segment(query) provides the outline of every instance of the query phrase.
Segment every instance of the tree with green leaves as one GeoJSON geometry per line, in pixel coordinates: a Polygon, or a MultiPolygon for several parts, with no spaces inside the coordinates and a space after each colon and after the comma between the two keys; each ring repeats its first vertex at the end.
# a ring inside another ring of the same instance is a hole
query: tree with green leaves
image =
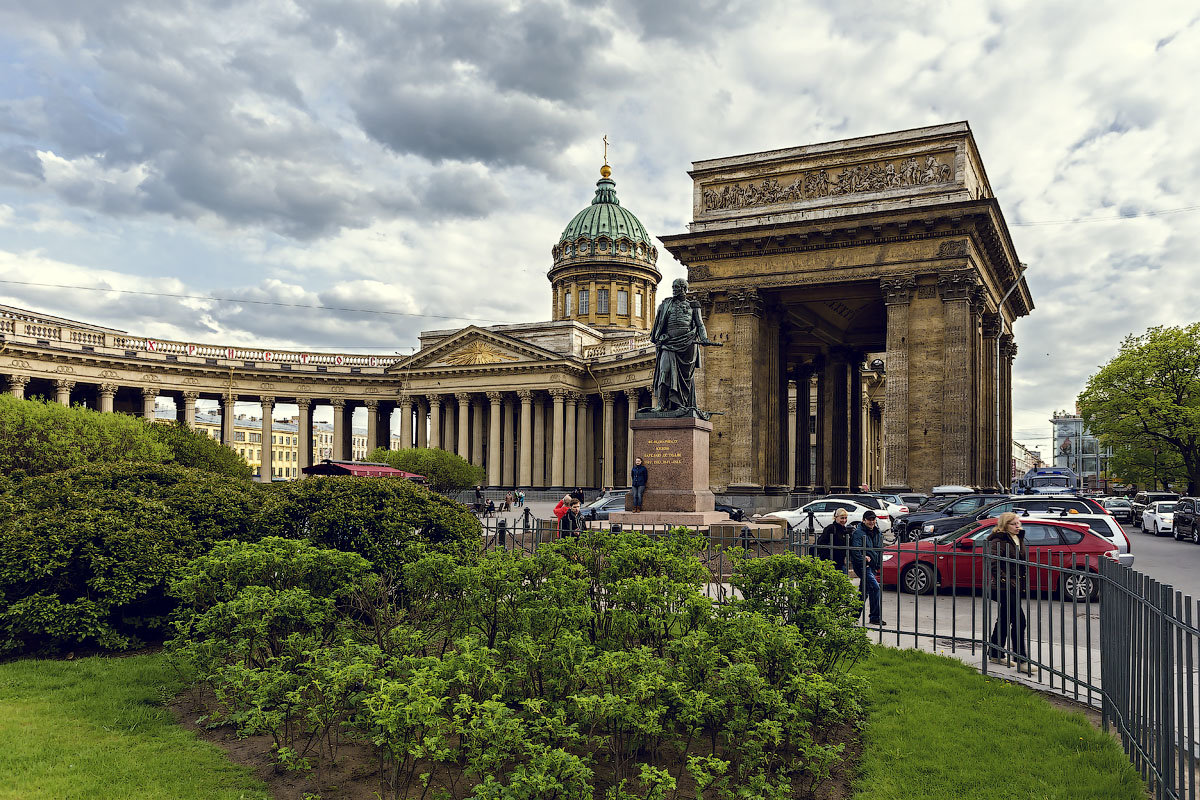
{"type": "Polygon", "coordinates": [[[172,455],[172,461],[180,466],[194,468],[230,477],[250,480],[253,471],[243,458],[231,448],[203,434],[193,430],[181,421],[160,421],[150,426],[154,438],[169,448],[172,455]]]}
{"type": "Polygon", "coordinates": [[[455,454],[438,448],[413,448],[398,450],[376,448],[365,459],[370,462],[385,463],[397,469],[422,475],[426,478],[431,488],[439,492],[455,492],[480,484],[485,480],[484,469],[455,454]]]}
{"type": "Polygon", "coordinates": [[[1181,463],[1186,477],[1188,494],[1195,494],[1200,483],[1200,322],[1181,327],[1155,326],[1138,336],[1126,336],[1117,355],[1092,376],[1079,398],[1079,409],[1086,425],[1102,442],[1119,450],[1124,447],[1153,451],[1156,446],[1165,466],[1175,460],[1181,463]]]}

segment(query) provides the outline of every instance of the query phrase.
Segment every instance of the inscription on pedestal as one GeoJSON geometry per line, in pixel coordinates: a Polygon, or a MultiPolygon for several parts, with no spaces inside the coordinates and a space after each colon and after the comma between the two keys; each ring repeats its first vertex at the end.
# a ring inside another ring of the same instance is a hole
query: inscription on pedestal
{"type": "Polygon", "coordinates": [[[683,453],[681,447],[682,443],[678,438],[660,436],[647,439],[648,448],[646,452],[637,454],[642,456],[644,464],[648,467],[659,466],[679,466],[683,464],[683,453]]]}

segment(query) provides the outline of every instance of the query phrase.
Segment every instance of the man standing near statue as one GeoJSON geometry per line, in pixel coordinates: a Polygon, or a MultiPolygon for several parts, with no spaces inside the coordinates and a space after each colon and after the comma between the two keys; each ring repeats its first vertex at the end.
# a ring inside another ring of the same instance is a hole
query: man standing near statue
{"type": "Polygon", "coordinates": [[[698,303],[688,300],[686,296],[688,285],[686,279],[678,278],[672,283],[672,296],[662,301],[656,313],[650,337],[656,348],[656,358],[653,389],[657,412],[680,412],[681,417],[691,411],[703,416],[696,406],[695,372],[701,361],[700,346],[720,346],[719,342],[709,341],[698,303]]]}

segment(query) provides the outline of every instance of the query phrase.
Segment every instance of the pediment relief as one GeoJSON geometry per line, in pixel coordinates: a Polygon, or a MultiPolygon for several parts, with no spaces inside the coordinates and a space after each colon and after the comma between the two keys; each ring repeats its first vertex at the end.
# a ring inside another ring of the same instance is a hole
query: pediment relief
{"type": "Polygon", "coordinates": [[[506,351],[484,340],[476,339],[458,348],[441,358],[440,364],[452,366],[482,365],[508,362],[520,360],[520,356],[506,351]]]}
{"type": "Polygon", "coordinates": [[[408,360],[393,365],[388,371],[394,372],[441,367],[469,367],[558,360],[560,356],[552,352],[505,335],[476,328],[467,328],[426,350],[415,354],[408,360]]]}

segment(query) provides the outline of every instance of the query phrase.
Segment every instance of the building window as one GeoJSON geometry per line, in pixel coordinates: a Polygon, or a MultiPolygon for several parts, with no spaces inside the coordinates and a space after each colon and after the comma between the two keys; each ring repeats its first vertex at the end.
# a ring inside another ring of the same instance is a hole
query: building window
{"type": "Polygon", "coordinates": [[[234,440],[237,442],[245,442],[245,433],[242,431],[236,431],[235,433],[234,440]]]}
{"type": "Polygon", "coordinates": [[[572,298],[571,292],[569,290],[565,292],[564,311],[564,317],[571,317],[572,306],[571,302],[572,298]]]}
{"type": "Polygon", "coordinates": [[[589,312],[589,290],[585,289],[579,290],[578,310],[579,315],[587,315],[589,312]]]}
{"type": "Polygon", "coordinates": [[[634,316],[641,317],[643,313],[643,308],[642,304],[643,300],[643,296],[641,292],[637,292],[634,297],[634,316]]]}
{"type": "Polygon", "coordinates": [[[609,290],[605,288],[597,289],[597,314],[605,314],[609,313],[609,290]]]}
{"type": "Polygon", "coordinates": [[[617,290],[617,315],[628,315],[629,311],[628,304],[628,292],[625,290],[617,290]]]}

